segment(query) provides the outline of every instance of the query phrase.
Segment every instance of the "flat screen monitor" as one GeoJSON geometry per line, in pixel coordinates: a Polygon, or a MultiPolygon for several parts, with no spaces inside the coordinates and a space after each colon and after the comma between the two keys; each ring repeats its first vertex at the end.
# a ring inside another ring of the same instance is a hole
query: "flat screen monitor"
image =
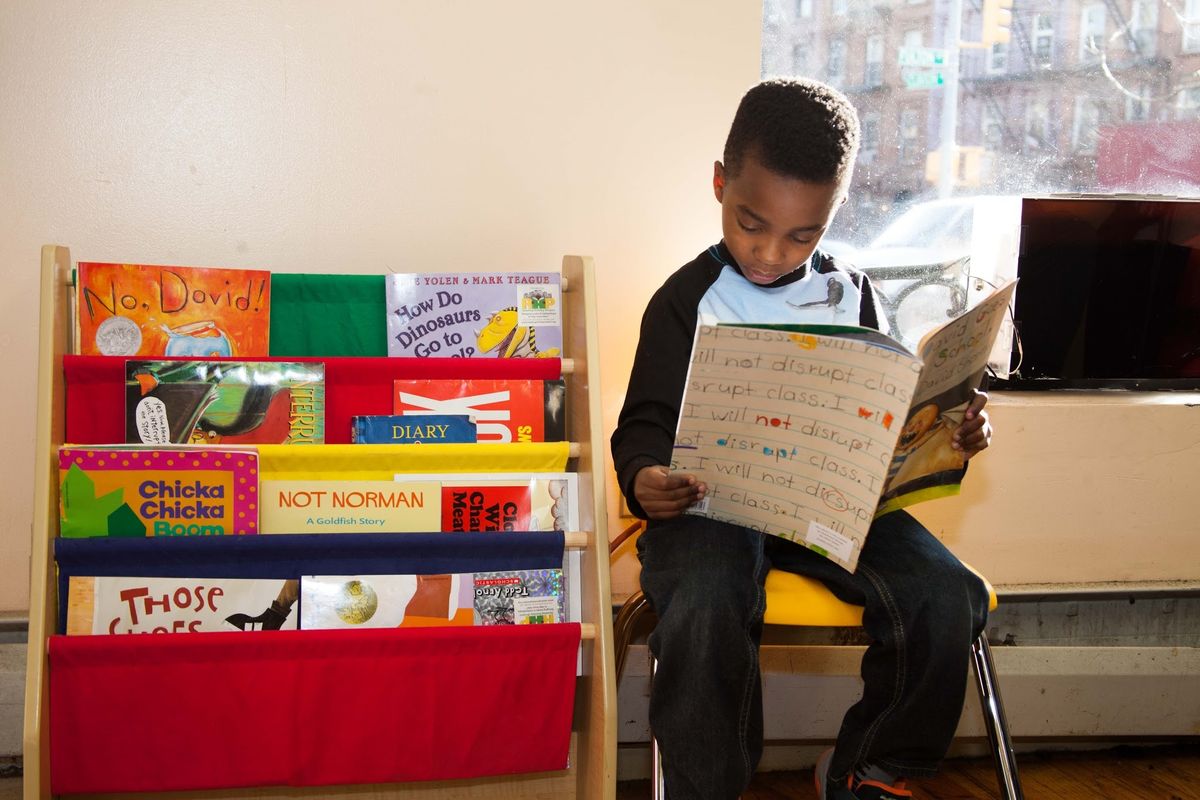
{"type": "Polygon", "coordinates": [[[1014,326],[1021,346],[1013,348],[1010,377],[993,385],[1016,389],[1200,389],[1200,201],[1114,197],[1069,198],[1023,199],[1017,262],[1018,283],[1014,305],[1014,326]]]}

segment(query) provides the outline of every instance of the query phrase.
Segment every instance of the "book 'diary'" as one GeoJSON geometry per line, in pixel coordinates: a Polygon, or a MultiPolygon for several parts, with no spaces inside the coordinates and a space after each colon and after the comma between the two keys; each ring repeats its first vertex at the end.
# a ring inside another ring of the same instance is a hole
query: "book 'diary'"
{"type": "Polygon", "coordinates": [[[1015,287],[1015,281],[1000,287],[962,315],[925,335],[914,354],[888,336],[867,328],[814,325],[698,325],[672,456],[672,470],[693,474],[709,488],[705,499],[687,512],[735,523],[800,543],[853,571],[874,518],[922,500],[957,493],[965,468],[961,454],[951,446],[951,438],[982,379],[992,345],[1003,322],[1015,287]]]}

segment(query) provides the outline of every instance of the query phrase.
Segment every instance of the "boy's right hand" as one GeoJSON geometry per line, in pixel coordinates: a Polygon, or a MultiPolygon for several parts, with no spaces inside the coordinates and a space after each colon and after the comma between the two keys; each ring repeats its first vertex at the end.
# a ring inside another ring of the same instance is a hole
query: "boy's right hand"
{"type": "Polygon", "coordinates": [[[693,475],[687,473],[671,472],[667,466],[647,466],[637,472],[633,489],[635,498],[650,519],[668,519],[678,516],[691,505],[703,499],[707,490],[706,485],[697,481],[693,475]]]}

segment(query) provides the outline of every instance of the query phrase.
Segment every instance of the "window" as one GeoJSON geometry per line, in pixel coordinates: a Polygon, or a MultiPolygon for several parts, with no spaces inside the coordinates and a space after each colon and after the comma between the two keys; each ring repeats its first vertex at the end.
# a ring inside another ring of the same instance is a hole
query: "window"
{"type": "Polygon", "coordinates": [[[1046,66],[1052,63],[1054,35],[1054,22],[1052,16],[1046,13],[1040,13],[1035,16],[1033,27],[1033,51],[1036,64],[1046,66]]]}
{"type": "Polygon", "coordinates": [[[1084,7],[1081,13],[1079,48],[1079,61],[1086,63],[1091,63],[1099,60],[1099,56],[1105,46],[1105,33],[1107,21],[1107,12],[1104,4],[1094,3],[1084,7]]]}
{"type": "Polygon", "coordinates": [[[1072,141],[1072,147],[1076,153],[1085,154],[1095,154],[1099,128],[1106,120],[1107,114],[1103,103],[1090,96],[1076,96],[1072,141]]]}
{"type": "Polygon", "coordinates": [[[1129,27],[1136,44],[1136,54],[1141,58],[1151,58],[1155,56],[1157,48],[1157,35],[1159,8],[1159,0],[1134,0],[1129,27]]]}
{"type": "Polygon", "coordinates": [[[1182,50],[1189,53],[1200,51],[1200,0],[1186,0],[1184,9],[1183,34],[1182,50]]]}
{"type": "Polygon", "coordinates": [[[987,103],[984,107],[981,124],[982,140],[987,150],[996,151],[1002,149],[1004,129],[1002,116],[1000,108],[995,103],[987,103]]]}
{"type": "Polygon", "coordinates": [[[860,117],[861,131],[859,161],[867,165],[873,162],[879,149],[880,118],[878,112],[867,112],[860,117]]]}
{"type": "Polygon", "coordinates": [[[1027,108],[1025,124],[1025,151],[1037,151],[1050,145],[1049,122],[1049,109],[1046,100],[1033,101],[1027,108]]]}
{"type": "Polygon", "coordinates": [[[848,0],[832,0],[831,9],[833,16],[840,17],[846,16],[848,12],[848,0]]]}
{"type": "Polygon", "coordinates": [[[1195,120],[1200,119],[1200,86],[1193,86],[1185,89],[1179,93],[1177,101],[1176,114],[1176,120],[1195,120]]]}
{"type": "Polygon", "coordinates": [[[884,41],[883,35],[877,35],[868,36],[866,43],[866,62],[864,74],[864,84],[869,87],[876,87],[883,84],[883,71],[884,41]]]}
{"type": "Polygon", "coordinates": [[[846,60],[846,42],[842,39],[834,39],[829,42],[828,56],[826,68],[826,81],[835,86],[840,86],[844,83],[846,60]]]}
{"type": "Polygon", "coordinates": [[[912,162],[920,158],[919,145],[919,123],[920,115],[916,109],[906,108],[901,110],[899,118],[899,129],[900,137],[898,151],[899,160],[903,163],[912,162]]]}
{"type": "MultiPolygon", "coordinates": [[[[1097,193],[1122,192],[1151,193],[1200,198],[1200,171],[1196,170],[1194,144],[1200,137],[1200,0],[1016,0],[1011,41],[1000,47],[953,49],[959,40],[976,37],[982,0],[961,0],[965,19],[953,36],[947,28],[951,0],[846,0],[844,17],[834,18],[834,0],[764,0],[764,75],[788,73],[789,67],[846,88],[861,120],[860,169],[853,174],[849,201],[822,241],[831,248],[841,242],[863,251],[903,210],[954,201],[977,208],[986,200],[1068,192],[1097,193]],[[959,81],[926,88],[937,68],[899,66],[899,48],[943,48],[960,63],[959,81]],[[953,141],[960,169],[941,171],[943,111],[954,107],[953,141]]],[[[896,267],[913,254],[912,248],[900,247],[847,259],[861,267],[896,267]]],[[[897,294],[903,287],[891,280],[880,289],[897,294]]],[[[920,249],[927,243],[916,239],[907,243],[920,249]]]]}
{"type": "Polygon", "coordinates": [[[1150,86],[1141,83],[1133,92],[1137,97],[1126,96],[1126,103],[1125,120],[1135,122],[1146,121],[1150,119],[1150,86]]]}
{"type": "Polygon", "coordinates": [[[993,44],[988,52],[987,67],[989,73],[1002,73],[1006,71],[1008,60],[1008,44],[998,42],[993,44]]]}
{"type": "Polygon", "coordinates": [[[793,74],[806,77],[809,73],[809,61],[810,49],[807,43],[797,43],[793,44],[792,53],[792,70],[793,74]]]}

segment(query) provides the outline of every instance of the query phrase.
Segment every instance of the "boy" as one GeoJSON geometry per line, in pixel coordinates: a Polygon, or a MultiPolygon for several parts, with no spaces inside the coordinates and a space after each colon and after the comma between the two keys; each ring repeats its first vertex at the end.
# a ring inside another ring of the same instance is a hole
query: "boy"
{"type": "MultiPolygon", "coordinates": [[[[798,544],[732,525],[682,513],[707,491],[692,475],[673,473],[668,468],[696,321],[837,323],[881,328],[886,324],[868,279],[818,251],[816,246],[847,194],[859,137],[857,114],[844,96],[821,83],[774,79],[752,88],[740,103],[712,183],[722,210],[723,240],[669,277],[646,308],[626,400],[611,444],[619,481],[631,509],[650,523],[638,543],[642,587],[660,619],[649,643],[659,662],[650,703],[650,722],[661,747],[669,800],[734,799],[748,784],[762,752],[762,710],[758,652],[764,607],[763,580],[771,567],[821,578],[842,599],[864,606],[864,629],[872,641],[863,660],[864,695],[845,715],[835,747],[820,758],[815,773],[821,800],[877,800],[909,796],[901,776],[931,775],[950,744],[965,693],[969,644],[984,627],[988,599],[983,584],[905,511],[892,512],[875,521],[854,574],[798,544]]],[[[980,392],[953,437],[966,458],[987,447],[991,433],[980,392]]]]}

